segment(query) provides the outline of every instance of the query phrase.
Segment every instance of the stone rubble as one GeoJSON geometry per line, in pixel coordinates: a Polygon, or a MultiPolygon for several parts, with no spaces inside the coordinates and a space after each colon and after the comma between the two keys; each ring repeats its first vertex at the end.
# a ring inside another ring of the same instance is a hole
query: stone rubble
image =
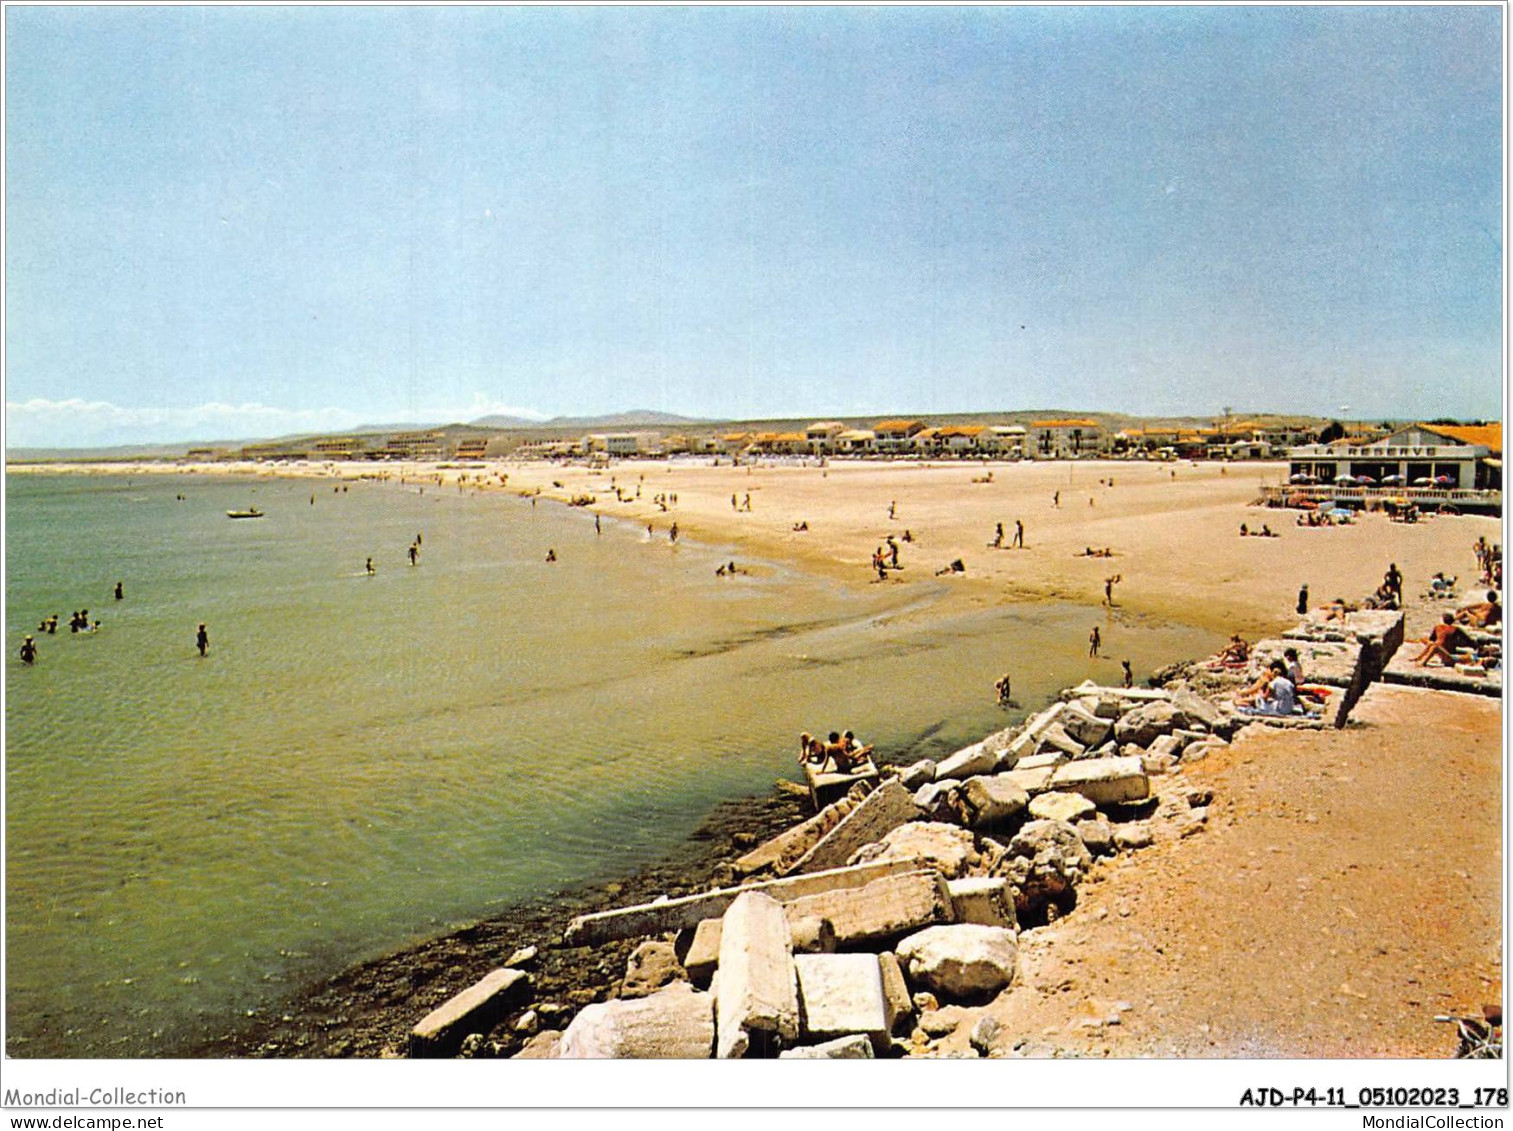
{"type": "MultiPolygon", "coordinates": [[[[1182,768],[1226,747],[1250,724],[1321,726],[1321,720],[1266,719],[1237,712],[1230,700],[1255,675],[1190,663],[1160,672],[1161,687],[1130,689],[1081,683],[1024,722],[943,757],[888,769],[875,789],[859,789],[736,859],[728,874],[745,880],[736,886],[578,917],[570,924],[564,944],[595,947],[637,938],[617,999],[531,1005],[527,974],[501,970],[425,1018],[411,1038],[411,1056],[452,1054],[495,1055],[489,1034],[520,1057],[767,1057],[823,1059],[950,1055],[1023,1056],[1024,1036],[1007,1033],[981,1009],[1016,982],[1019,932],[1076,911],[1078,890],[1095,871],[1095,861],[1198,835],[1207,827],[1214,792],[1186,787],[1182,768]],[[936,1044],[948,1034],[970,1031],[970,1050],[945,1054],[936,1044]]],[[[1309,681],[1337,690],[1327,722],[1341,726],[1352,702],[1402,643],[1402,614],[1376,615],[1335,627],[1308,621],[1282,639],[1256,645],[1258,660],[1299,646],[1309,681]]],[[[522,966],[537,957],[532,946],[511,957],[522,966]]]]}

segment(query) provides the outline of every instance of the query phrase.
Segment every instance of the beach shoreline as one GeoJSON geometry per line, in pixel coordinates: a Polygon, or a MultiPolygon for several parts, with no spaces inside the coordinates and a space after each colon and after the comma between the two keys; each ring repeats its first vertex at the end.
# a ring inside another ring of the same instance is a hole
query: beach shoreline
{"type": "MultiPolygon", "coordinates": [[[[1029,469],[1002,498],[983,492],[964,509],[955,501],[984,471],[975,465],[724,468],[623,464],[611,472],[546,465],[499,465],[509,482],[486,485],[457,478],[477,470],[434,466],[385,469],[388,482],[536,495],[558,505],[612,475],[641,489],[642,499],[620,504],[601,500],[588,510],[666,530],[675,519],[689,538],[741,547],[748,553],[853,584],[869,584],[866,543],[900,525],[914,536],[903,548],[906,567],[953,554],[967,559],[967,576],[938,579],[925,569],[888,585],[951,586],[950,598],[931,607],[982,608],[1056,599],[1097,604],[1105,571],[1124,571],[1114,604],[1122,618],[1194,619],[1213,630],[1271,634],[1295,620],[1290,610],[1301,574],[1319,603],[1338,593],[1355,598],[1374,587],[1389,554],[1414,579],[1463,564],[1477,534],[1496,536],[1496,520],[1463,517],[1392,529],[1384,540],[1385,516],[1367,514],[1351,527],[1307,531],[1283,525],[1293,512],[1251,509],[1257,490],[1220,469],[1102,462],[1029,469]],[[1049,488],[1040,513],[1027,518],[1027,549],[1005,554],[973,540],[992,515],[1023,513],[1049,488]],[[1086,474],[1098,487],[1075,496],[1052,484],[1057,476],[1086,474]],[[1272,520],[1280,538],[1239,538],[1235,527],[1248,519],[1253,525],[1272,520]],[[1098,546],[1108,539],[1117,557],[1078,560],[1074,547],[1098,546]],[[753,511],[732,504],[728,492],[743,481],[751,484],[753,511]],[[680,497],[665,513],[649,500],[666,492],[680,497]],[[1059,515],[1076,497],[1085,509],[1059,515]],[[826,534],[817,549],[803,535],[826,534]],[[887,520],[888,503],[894,503],[901,519],[887,520]],[[658,472],[667,479],[647,488],[658,472]]],[[[398,1056],[408,1029],[425,1011],[526,945],[540,946],[545,959],[538,1001],[554,993],[571,1009],[613,993],[631,947],[571,954],[554,945],[572,915],[709,886],[741,845],[796,823],[802,809],[782,793],[721,804],[699,832],[665,858],[633,875],[552,894],[360,964],[291,994],[276,1017],[258,1016],[166,1055],[227,1056],[398,1056]]],[[[144,465],[45,466],[36,471],[119,475],[172,473],[350,479],[376,474],[362,467],[286,469],[144,465]]],[[[1410,636],[1428,613],[1417,601],[1410,611],[1410,636]]],[[[1020,465],[993,465],[999,483],[1020,465]]]]}

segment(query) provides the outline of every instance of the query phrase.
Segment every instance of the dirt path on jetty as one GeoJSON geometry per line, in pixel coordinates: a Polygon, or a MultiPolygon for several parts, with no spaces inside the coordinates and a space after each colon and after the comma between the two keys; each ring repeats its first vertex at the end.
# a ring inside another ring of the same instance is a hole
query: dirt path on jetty
{"type": "Polygon", "coordinates": [[[1185,785],[1215,791],[1206,831],[1102,863],[1066,920],[1021,934],[1020,985],[988,1009],[1016,1039],[1018,1055],[1229,1057],[1445,1057],[1456,1047],[1453,1027],[1432,1021],[1437,1012],[1470,1012],[1501,999],[1501,809],[1500,704],[1493,698],[1379,685],[1370,688],[1344,730],[1312,733],[1251,727],[1229,748],[1182,772],[1185,785]]]}

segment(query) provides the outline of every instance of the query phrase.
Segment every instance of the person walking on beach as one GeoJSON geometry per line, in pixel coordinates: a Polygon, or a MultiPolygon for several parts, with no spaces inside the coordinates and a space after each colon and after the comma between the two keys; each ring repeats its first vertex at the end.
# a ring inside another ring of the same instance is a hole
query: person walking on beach
{"type": "Polygon", "coordinates": [[[1059,508],[1059,490],[1053,494],[1053,508],[1059,508]]]}
{"type": "Polygon", "coordinates": [[[31,665],[35,662],[37,654],[36,646],[31,635],[26,635],[19,651],[19,655],[22,662],[27,665],[31,665]]]}
{"type": "Polygon", "coordinates": [[[1132,688],[1133,684],[1133,675],[1130,661],[1126,659],[1121,662],[1123,677],[1123,687],[1127,689],[1132,688]]]}
{"type": "Polygon", "coordinates": [[[1308,611],[1309,597],[1309,586],[1305,583],[1300,588],[1297,601],[1296,609],[1297,615],[1306,615],[1308,611]]]}
{"type": "Polygon", "coordinates": [[[601,515],[595,514],[595,527],[596,535],[602,535],[601,515]]]}
{"type": "Polygon", "coordinates": [[[747,492],[744,497],[741,510],[748,513],[752,511],[751,496],[749,492],[747,492]]]}
{"type": "Polygon", "coordinates": [[[1004,535],[1004,530],[1002,522],[997,522],[995,530],[995,538],[991,544],[993,548],[1001,548],[1004,535]]]}
{"type": "Polygon", "coordinates": [[[888,513],[889,520],[893,520],[896,516],[896,500],[890,502],[888,513]]]}
{"type": "Polygon", "coordinates": [[[416,543],[411,543],[408,549],[408,555],[410,563],[413,566],[417,565],[418,553],[418,547],[416,543]]]}
{"type": "Polygon", "coordinates": [[[671,525],[669,533],[671,543],[676,543],[678,539],[679,528],[677,523],[675,520],[671,525]]]}
{"type": "Polygon", "coordinates": [[[1089,658],[1097,658],[1099,654],[1099,650],[1101,646],[1101,636],[1099,628],[1095,625],[1092,629],[1089,638],[1089,658]]]}
{"type": "Polygon", "coordinates": [[[733,493],[731,497],[731,503],[733,512],[738,511],[738,506],[737,495],[733,493]]]}
{"type": "Polygon", "coordinates": [[[1023,548],[1024,540],[1023,542],[1024,528],[1021,520],[1016,520],[1015,527],[1016,527],[1013,544],[1014,548],[1023,548]]]}
{"type": "Polygon", "coordinates": [[[1000,707],[1007,707],[1011,699],[1011,677],[1009,673],[1005,673],[994,685],[996,701],[1000,707]]]}
{"type": "Polygon", "coordinates": [[[123,586],[123,582],[119,581],[115,584],[114,591],[114,599],[119,601],[124,599],[123,586]]]}
{"type": "Polygon", "coordinates": [[[1114,577],[1107,577],[1104,583],[1105,599],[1104,604],[1111,608],[1113,604],[1112,596],[1114,581],[1114,577]]]}
{"type": "Polygon", "coordinates": [[[207,655],[209,641],[207,627],[203,622],[198,625],[195,642],[199,654],[202,658],[207,655]]]}
{"type": "Polygon", "coordinates": [[[899,548],[897,543],[890,534],[885,540],[890,552],[890,560],[891,568],[896,569],[900,569],[899,558],[899,548]]]}

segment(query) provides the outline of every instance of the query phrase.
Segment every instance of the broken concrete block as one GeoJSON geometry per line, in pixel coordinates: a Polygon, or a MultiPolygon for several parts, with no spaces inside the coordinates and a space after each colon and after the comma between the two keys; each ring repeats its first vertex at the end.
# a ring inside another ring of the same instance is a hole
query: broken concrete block
{"type": "Polygon", "coordinates": [[[840,867],[861,847],[879,840],[889,831],[920,816],[920,811],[909,792],[894,778],[886,782],[873,791],[853,810],[844,817],[792,866],[791,871],[797,873],[813,872],[840,867]]]}
{"type": "Polygon", "coordinates": [[[866,1035],[859,1034],[851,1036],[840,1037],[815,1045],[801,1046],[780,1052],[777,1059],[872,1059],[875,1055],[872,1042],[866,1035]]]}
{"type": "Polygon", "coordinates": [[[1158,737],[1175,729],[1179,720],[1185,723],[1186,717],[1180,715],[1171,702],[1156,701],[1138,707],[1122,716],[1115,725],[1115,738],[1120,744],[1133,743],[1142,747],[1148,747],[1158,737]]]}
{"type": "Polygon", "coordinates": [[[628,960],[626,973],[618,996],[628,999],[647,996],[670,983],[687,980],[686,971],[677,958],[673,944],[663,940],[647,940],[638,946],[628,960]]]}
{"type": "Polygon", "coordinates": [[[889,1031],[888,1016],[879,963],[871,953],[800,955],[795,957],[805,1037],[818,1039],[849,1034],[864,1034],[878,1047],[884,1047],[889,1031]]]}
{"type": "Polygon", "coordinates": [[[429,1013],[414,1028],[409,1035],[409,1055],[413,1057],[445,1057],[453,1055],[467,1036],[474,1033],[486,1033],[512,1009],[528,1000],[530,995],[530,976],[522,971],[509,968],[497,968],[429,1013]]]}
{"type": "Polygon", "coordinates": [[[1113,834],[1113,827],[1102,815],[1097,815],[1076,823],[1075,828],[1090,854],[1096,856],[1109,855],[1114,851],[1113,834]]]}
{"type": "Polygon", "coordinates": [[[1054,820],[1066,822],[1074,822],[1095,812],[1096,808],[1093,803],[1079,794],[1067,792],[1050,792],[1041,794],[1031,799],[1028,808],[1029,816],[1035,820],[1054,820]]]}
{"type": "Polygon", "coordinates": [[[1071,736],[1058,721],[1050,724],[1041,730],[1038,736],[1034,752],[1038,754],[1049,753],[1058,753],[1070,758],[1077,758],[1085,752],[1086,747],[1071,736]]]}
{"type": "Polygon", "coordinates": [[[1058,766],[1069,760],[1066,755],[1058,751],[1048,751],[1042,754],[1033,754],[1020,759],[1012,772],[1024,774],[1043,769],[1053,770],[1058,766]]]}
{"type": "Polygon", "coordinates": [[[619,939],[661,934],[696,927],[700,921],[721,916],[739,894],[745,891],[763,891],[782,902],[804,895],[841,888],[862,886],[877,878],[915,870],[918,866],[906,861],[880,861],[851,868],[838,868],[816,873],[754,883],[581,916],[572,920],[564,933],[564,941],[571,945],[593,945],[619,939]]]}
{"type": "Polygon", "coordinates": [[[1160,736],[1156,738],[1145,752],[1148,755],[1162,756],[1174,760],[1185,746],[1184,741],[1174,732],[1173,734],[1160,736]]]}
{"type": "Polygon", "coordinates": [[[645,998],[630,1000],[617,999],[584,1007],[562,1035],[556,1054],[562,1059],[707,1059],[713,1055],[715,1040],[714,995],[695,990],[689,983],[675,983],[645,998]]]}
{"type": "Polygon", "coordinates": [[[1149,781],[1140,761],[1133,758],[1117,757],[1068,763],[1055,771],[1051,785],[1053,790],[1079,793],[1097,806],[1113,803],[1139,801],[1149,796],[1149,781]]]}
{"type": "Polygon", "coordinates": [[[843,797],[832,803],[801,823],[788,829],[735,860],[732,866],[738,875],[746,875],[770,867],[781,873],[807,852],[848,813],[859,803],[849,797],[843,797]]]}
{"type": "Polygon", "coordinates": [[[1082,705],[1082,700],[1067,704],[1059,720],[1059,725],[1065,733],[1085,748],[1096,747],[1108,739],[1113,730],[1114,725],[1112,719],[1100,717],[1082,705]]]}
{"type": "Polygon", "coordinates": [[[884,878],[860,888],[818,893],[793,900],[788,905],[788,914],[795,916],[821,915],[832,923],[840,945],[867,940],[891,938],[930,923],[950,922],[953,912],[945,880],[933,868],[884,878]]]}
{"type": "Polygon", "coordinates": [[[938,763],[934,780],[961,779],[978,774],[991,773],[998,766],[999,752],[989,748],[980,742],[957,751],[938,763]]]}
{"type": "Polygon", "coordinates": [[[721,938],[721,919],[711,918],[702,921],[693,928],[686,928],[680,932],[674,950],[681,955],[681,961],[690,981],[699,988],[707,989],[718,964],[719,949],[721,938]]]}
{"type": "Polygon", "coordinates": [[[795,954],[834,953],[837,943],[833,926],[829,921],[821,917],[805,917],[801,918],[790,918],[789,925],[792,950],[795,954]]]}
{"type": "Polygon", "coordinates": [[[938,765],[931,759],[922,759],[905,768],[899,775],[900,784],[912,792],[922,786],[935,780],[938,765]]]}
{"type": "Polygon", "coordinates": [[[968,778],[961,789],[960,798],[969,822],[973,827],[982,827],[1011,819],[1024,811],[1028,803],[1028,794],[1010,779],[1009,774],[968,778]]]}
{"type": "MultiPolygon", "coordinates": [[[[1063,754],[1047,755],[1053,759],[1052,764],[1031,768],[1019,768],[999,776],[1021,789],[1029,796],[1033,797],[1050,789],[1052,779],[1056,768],[1068,761],[1063,754]]],[[[1037,755],[1025,761],[1034,761],[1041,757],[1037,755]]]]}
{"type": "Polygon", "coordinates": [[[950,880],[947,884],[953,907],[955,922],[962,923],[1017,928],[1013,897],[1007,881],[1003,877],[976,876],[950,880]]]}
{"type": "Polygon", "coordinates": [[[902,940],[896,951],[911,980],[924,985],[936,993],[957,999],[978,998],[997,993],[1011,984],[1017,967],[1017,939],[1014,930],[971,924],[959,924],[927,928],[902,940]]]}
{"type": "Polygon", "coordinates": [[[1153,842],[1154,838],[1148,823],[1143,821],[1116,825],[1113,830],[1113,842],[1117,848],[1125,850],[1135,850],[1150,846],[1153,842]]]}
{"type": "Polygon", "coordinates": [[[952,778],[928,783],[917,790],[913,795],[913,799],[920,812],[923,819],[930,821],[943,820],[954,815],[957,796],[962,783],[952,778]]]}
{"type": "Polygon", "coordinates": [[[878,843],[866,846],[857,852],[850,863],[857,864],[881,859],[916,860],[919,866],[932,866],[949,879],[977,868],[983,862],[974,834],[954,824],[928,821],[912,821],[891,831],[878,843]]]}
{"type": "Polygon", "coordinates": [[[901,966],[896,955],[890,951],[884,951],[877,956],[880,972],[889,1032],[896,1033],[911,1026],[914,1012],[913,1004],[901,966]]]}
{"type": "Polygon", "coordinates": [[[1173,755],[1164,753],[1159,754],[1148,752],[1142,756],[1140,760],[1143,769],[1148,776],[1158,776],[1170,773],[1176,764],[1176,759],[1173,755]]]}
{"type": "Polygon", "coordinates": [[[742,1057],[755,1040],[764,1045],[774,1041],[781,1045],[792,1044],[798,1033],[798,1007],[795,968],[787,919],[781,903],[760,892],[747,892],[738,897],[722,917],[718,991],[716,995],[716,1056],[721,1059],[742,1057]]]}

